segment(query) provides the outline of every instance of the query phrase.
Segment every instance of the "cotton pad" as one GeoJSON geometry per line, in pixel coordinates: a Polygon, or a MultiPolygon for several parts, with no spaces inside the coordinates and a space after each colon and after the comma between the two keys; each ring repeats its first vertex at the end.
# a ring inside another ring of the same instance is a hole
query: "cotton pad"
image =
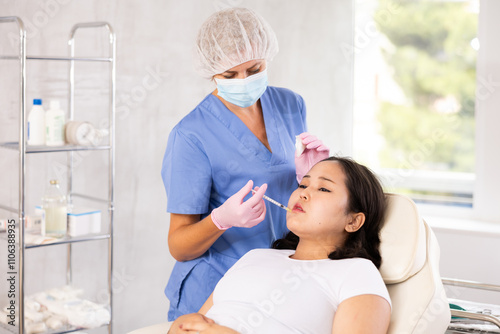
{"type": "Polygon", "coordinates": [[[296,136],[295,149],[296,147],[296,156],[300,156],[302,154],[306,147],[302,142],[300,136],[296,136]]]}

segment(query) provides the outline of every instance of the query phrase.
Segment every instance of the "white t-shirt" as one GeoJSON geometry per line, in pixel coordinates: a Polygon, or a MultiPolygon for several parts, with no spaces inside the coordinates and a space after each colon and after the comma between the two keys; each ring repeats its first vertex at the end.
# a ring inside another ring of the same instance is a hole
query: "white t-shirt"
{"type": "Polygon", "coordinates": [[[214,306],[207,312],[206,317],[214,319],[216,323],[229,327],[241,333],[276,334],[294,333],[331,334],[334,316],[339,304],[350,297],[366,294],[380,295],[390,303],[389,294],[378,270],[371,261],[361,258],[334,260],[327,259],[317,260],[296,260],[288,257],[294,254],[294,250],[254,249],[245,255],[224,275],[215,288],[213,298],[214,306]]]}

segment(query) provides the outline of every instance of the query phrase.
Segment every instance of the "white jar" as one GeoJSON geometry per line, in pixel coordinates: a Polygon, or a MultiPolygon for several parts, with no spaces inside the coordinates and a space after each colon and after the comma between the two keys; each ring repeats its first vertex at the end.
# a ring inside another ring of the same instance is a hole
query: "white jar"
{"type": "Polygon", "coordinates": [[[65,117],[65,113],[61,110],[60,105],[58,100],[52,100],[50,104],[50,108],[46,112],[45,117],[46,139],[46,145],[51,146],[61,146],[65,144],[64,135],[65,117]]]}
{"type": "Polygon", "coordinates": [[[45,124],[45,112],[42,106],[42,99],[33,99],[33,106],[28,116],[27,141],[28,145],[37,146],[41,145],[45,145],[45,131],[46,133],[45,124]]]}

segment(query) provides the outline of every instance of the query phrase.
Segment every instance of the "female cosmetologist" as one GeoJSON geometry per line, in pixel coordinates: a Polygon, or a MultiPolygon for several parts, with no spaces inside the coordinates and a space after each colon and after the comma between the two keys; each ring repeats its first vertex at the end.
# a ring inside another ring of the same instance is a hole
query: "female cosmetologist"
{"type": "Polygon", "coordinates": [[[328,156],[328,149],[315,137],[306,133],[306,112],[303,98],[287,89],[267,86],[267,61],[272,59],[278,50],[275,34],[267,23],[253,11],[241,8],[231,8],[213,14],[201,27],[197,40],[197,49],[200,71],[215,81],[217,88],[175,126],[169,137],[162,168],[162,176],[167,194],[167,210],[170,214],[169,249],[176,262],[165,291],[170,302],[169,321],[183,314],[198,311],[223,275],[237,260],[251,249],[270,247],[272,241],[282,237],[286,233],[285,210],[265,202],[261,199],[266,189],[268,196],[278,201],[286,201],[297,184],[296,178],[308,171],[314,162],[328,156]],[[307,148],[300,156],[295,157],[295,138],[298,134],[307,148]],[[254,195],[249,194],[256,184],[261,186],[254,195]]]}

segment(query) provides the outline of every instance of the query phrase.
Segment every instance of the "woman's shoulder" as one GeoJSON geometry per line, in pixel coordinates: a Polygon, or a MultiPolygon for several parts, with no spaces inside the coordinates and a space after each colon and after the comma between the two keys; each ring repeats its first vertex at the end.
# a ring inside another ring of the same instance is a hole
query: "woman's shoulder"
{"type": "Polygon", "coordinates": [[[379,295],[391,303],[387,288],[379,271],[374,264],[370,260],[362,258],[352,258],[350,259],[337,260],[345,263],[344,274],[343,278],[338,286],[341,289],[339,290],[340,302],[354,296],[369,294],[379,295]]]}
{"type": "Polygon", "coordinates": [[[340,260],[336,260],[341,262],[342,263],[346,265],[345,266],[353,270],[371,270],[375,269],[377,272],[378,270],[372,261],[365,258],[361,258],[357,257],[355,258],[349,258],[340,260]]]}
{"type": "Polygon", "coordinates": [[[335,260],[340,264],[341,268],[336,269],[341,269],[345,276],[344,279],[349,280],[370,281],[374,280],[382,282],[382,278],[379,271],[373,262],[367,259],[363,258],[348,258],[350,259],[335,260]]]}
{"type": "Polygon", "coordinates": [[[212,109],[214,104],[213,94],[209,94],[197,105],[177,123],[173,130],[182,132],[184,131],[191,130],[198,131],[200,125],[207,121],[207,117],[211,114],[203,111],[212,109]]]}
{"type": "Polygon", "coordinates": [[[380,276],[380,274],[373,262],[367,259],[361,258],[349,258],[345,259],[338,259],[327,261],[322,262],[322,269],[326,272],[342,273],[343,280],[350,280],[356,277],[365,277],[369,279],[374,276],[380,276]]]}
{"type": "Polygon", "coordinates": [[[287,88],[272,86],[268,86],[267,90],[268,92],[271,96],[280,98],[285,99],[294,99],[301,100],[302,102],[303,99],[299,94],[287,88]]]}

